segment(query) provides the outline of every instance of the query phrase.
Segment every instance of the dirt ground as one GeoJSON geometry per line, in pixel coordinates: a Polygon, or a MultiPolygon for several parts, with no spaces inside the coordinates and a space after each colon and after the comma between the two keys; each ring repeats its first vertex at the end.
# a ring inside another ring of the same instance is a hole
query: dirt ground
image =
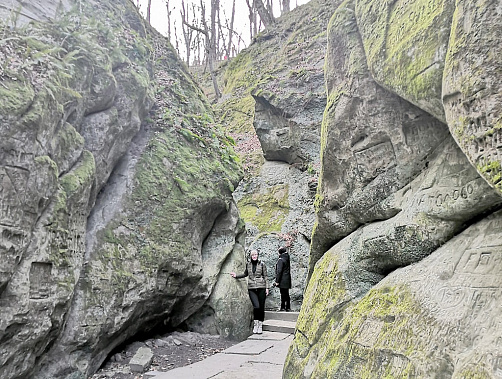
{"type": "Polygon", "coordinates": [[[104,363],[102,367],[92,376],[88,379],[103,379],[107,378],[120,379],[139,379],[143,378],[143,374],[139,373],[131,373],[129,366],[129,362],[139,348],[144,347],[150,348],[153,354],[153,360],[151,365],[146,371],[154,371],[165,372],[175,368],[185,366],[204,359],[207,357],[220,352],[237,343],[238,342],[223,339],[218,336],[188,332],[174,332],[141,342],[134,342],[127,346],[121,351],[116,353],[104,363]]]}

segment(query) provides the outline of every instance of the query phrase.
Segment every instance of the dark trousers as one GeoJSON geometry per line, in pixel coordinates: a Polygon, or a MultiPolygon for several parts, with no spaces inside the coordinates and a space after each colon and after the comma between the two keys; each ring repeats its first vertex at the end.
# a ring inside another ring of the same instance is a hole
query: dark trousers
{"type": "Polygon", "coordinates": [[[261,288],[257,289],[248,289],[249,296],[253,306],[254,320],[264,321],[265,310],[265,306],[266,292],[265,288],[261,288]]]}
{"type": "Polygon", "coordinates": [[[281,309],[291,310],[290,309],[290,301],[289,288],[280,288],[281,302],[281,309]]]}

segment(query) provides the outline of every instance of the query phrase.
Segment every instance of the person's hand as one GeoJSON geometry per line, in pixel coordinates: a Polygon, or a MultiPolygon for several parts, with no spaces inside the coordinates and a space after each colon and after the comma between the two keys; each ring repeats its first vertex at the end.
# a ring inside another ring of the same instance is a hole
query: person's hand
{"type": "Polygon", "coordinates": [[[236,273],[234,272],[230,272],[230,274],[234,279],[236,277],[236,273]]]}
{"type": "Polygon", "coordinates": [[[279,285],[280,284],[276,282],[275,284],[274,282],[274,286],[278,287],[279,285]]]}
{"type": "Polygon", "coordinates": [[[266,292],[267,297],[269,294],[269,290],[267,287],[266,292]]]}

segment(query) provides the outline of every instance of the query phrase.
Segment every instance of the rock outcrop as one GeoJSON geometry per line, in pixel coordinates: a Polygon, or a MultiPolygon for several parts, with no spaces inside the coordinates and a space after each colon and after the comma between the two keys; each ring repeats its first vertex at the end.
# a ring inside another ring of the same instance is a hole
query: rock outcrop
{"type": "Polygon", "coordinates": [[[328,98],[321,138],[321,174],[317,199],[317,223],[312,236],[309,283],[284,372],[287,377],[311,377],[364,378],[403,377],[494,378],[500,375],[499,352],[500,328],[495,320],[500,318],[500,268],[499,213],[491,214],[501,207],[499,146],[500,116],[500,79],[502,64],[498,42],[501,31],[499,2],[395,1],[340,0],[329,25],[326,76],[328,98]]]}
{"type": "Polygon", "coordinates": [[[0,25],[3,37],[0,43],[0,286],[0,377],[11,378],[83,378],[94,372],[113,349],[131,337],[137,337],[157,327],[174,328],[196,317],[211,326],[213,332],[237,339],[246,338],[251,315],[246,289],[221,272],[240,270],[244,265],[243,226],[231,194],[242,176],[231,142],[214,122],[210,107],[169,44],[146,25],[131,2],[126,0],[110,2],[105,0],[88,2],[39,1],[13,9],[12,1],[0,1],[2,9],[9,9],[15,17],[0,25]],[[42,21],[26,23],[30,18],[42,21]]]}
{"type": "MultiPolygon", "coordinates": [[[[258,34],[250,46],[221,68],[223,72],[223,96],[217,106],[225,117],[228,128],[237,143],[237,151],[242,153],[246,175],[234,194],[241,214],[246,224],[247,246],[258,249],[269,270],[269,280],[273,280],[278,248],[284,245],[289,245],[293,276],[292,305],[295,310],[300,308],[306,281],[310,240],[315,219],[314,214],[314,201],[320,164],[320,131],[326,98],[323,69],[326,46],[326,26],[332,13],[331,0],[314,0],[277,19],[275,24],[258,34]]],[[[280,305],[279,291],[273,291],[267,301],[267,306],[273,309],[280,305]]]]}

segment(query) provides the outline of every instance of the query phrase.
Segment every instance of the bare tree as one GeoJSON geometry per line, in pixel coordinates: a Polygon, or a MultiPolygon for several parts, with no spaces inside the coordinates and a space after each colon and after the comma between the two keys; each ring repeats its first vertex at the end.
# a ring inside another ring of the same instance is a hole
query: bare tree
{"type": "Polygon", "coordinates": [[[252,40],[257,33],[258,32],[257,23],[257,14],[255,6],[254,0],[246,0],[246,3],[248,7],[249,15],[250,38],[252,40]]]}
{"type": "MultiPolygon", "coordinates": [[[[202,12],[201,17],[202,24],[204,28],[204,33],[206,37],[206,41],[207,61],[215,92],[216,99],[218,99],[222,96],[218,86],[216,77],[215,72],[214,65],[216,58],[216,40],[215,42],[216,29],[215,25],[216,11],[213,7],[211,10],[211,21],[212,31],[210,34],[205,17],[205,9],[203,4],[203,0],[199,0],[201,1],[201,8],[202,12]]],[[[219,0],[211,0],[211,6],[219,6],[219,0]]]]}
{"type": "Polygon", "coordinates": [[[147,11],[146,18],[148,23],[150,24],[151,16],[151,4],[152,0],[148,0],[147,7],[147,11]]]}
{"type": "MultiPolygon", "coordinates": [[[[205,63],[213,75],[218,60],[235,55],[239,52],[241,46],[247,45],[240,34],[234,30],[235,24],[236,0],[232,0],[232,8],[230,17],[227,17],[227,11],[221,4],[221,0],[173,0],[164,0],[167,13],[167,36],[176,48],[179,54],[183,54],[184,60],[188,65],[205,63]],[[178,12],[176,6],[181,2],[179,13],[181,20],[181,29],[176,27],[176,17],[173,17],[173,11],[178,12]]],[[[220,97],[220,92],[215,82],[215,93],[220,97]]],[[[256,8],[253,4],[255,20],[258,19],[256,8]]],[[[259,29],[256,22],[252,26],[256,31],[259,29]]],[[[256,0],[246,0],[249,5],[256,0]]]]}
{"type": "MultiPolygon", "coordinates": [[[[182,21],[182,31],[185,45],[186,61],[187,65],[190,65],[191,42],[192,42],[193,31],[194,29],[188,19],[188,8],[186,5],[184,0],[181,0],[181,6],[180,13],[182,21]]],[[[193,10],[195,14],[195,11],[195,7],[193,6],[193,10]]],[[[195,15],[194,16],[194,21],[195,19],[195,15]]]]}
{"type": "MultiPolygon", "coordinates": [[[[228,38],[226,52],[227,52],[227,56],[229,59],[231,55],[232,39],[234,33],[233,28],[234,30],[235,10],[236,2],[237,1],[233,0],[232,12],[231,17],[229,28],[229,36],[228,38]]],[[[227,25],[228,27],[228,23],[227,21],[227,25]]]]}
{"type": "Polygon", "coordinates": [[[273,15],[271,7],[271,3],[268,3],[268,8],[266,7],[265,6],[262,0],[254,0],[254,4],[259,15],[261,20],[263,23],[265,27],[269,27],[275,23],[275,19],[273,15]]]}
{"type": "MultiPolygon", "coordinates": [[[[205,28],[208,32],[210,37],[210,41],[208,46],[209,50],[208,61],[211,57],[213,64],[217,60],[218,44],[219,41],[218,30],[216,26],[217,17],[219,10],[219,0],[211,0],[210,19],[210,29],[207,28],[207,25],[205,25],[205,28]]],[[[202,17],[203,26],[205,17],[202,17]]],[[[203,0],[201,0],[201,4],[203,4],[203,0]]]]}
{"type": "Polygon", "coordinates": [[[282,13],[280,14],[284,14],[290,11],[290,0],[282,0],[282,13]]]}
{"type": "Polygon", "coordinates": [[[171,11],[169,5],[169,0],[165,0],[166,7],[167,13],[167,36],[169,41],[172,42],[171,35],[171,11]]]}
{"type": "MultiPolygon", "coordinates": [[[[216,98],[217,100],[222,96],[218,85],[214,67],[216,58],[215,40],[216,30],[216,11],[212,9],[211,12],[211,18],[210,22],[213,27],[214,24],[214,29],[210,30],[206,18],[206,11],[204,3],[204,0],[200,0],[201,20],[202,28],[184,21],[183,22],[188,28],[205,36],[205,40],[206,62],[209,68],[210,75],[212,80],[216,98]]],[[[215,3],[219,5],[219,0],[211,0],[211,4],[215,3]]],[[[190,45],[186,45],[188,51],[190,49],[190,45]]]]}

